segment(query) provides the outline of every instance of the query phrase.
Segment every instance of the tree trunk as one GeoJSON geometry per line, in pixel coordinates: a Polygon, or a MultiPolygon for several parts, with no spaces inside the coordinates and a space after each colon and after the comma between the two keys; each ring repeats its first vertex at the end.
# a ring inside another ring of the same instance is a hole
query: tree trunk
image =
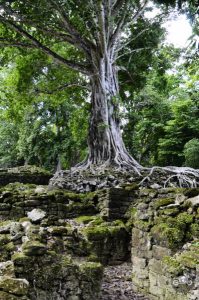
{"type": "Polygon", "coordinates": [[[117,72],[115,66],[111,63],[111,59],[106,57],[107,58],[100,58],[95,60],[95,70],[94,74],[91,78],[91,86],[92,90],[91,99],[91,113],[89,130],[88,143],[89,152],[87,160],[84,162],[84,166],[94,165],[97,166],[111,166],[129,169],[135,168],[137,170],[140,166],[128,153],[124,145],[120,128],[119,103],[119,93],[117,72]]]}

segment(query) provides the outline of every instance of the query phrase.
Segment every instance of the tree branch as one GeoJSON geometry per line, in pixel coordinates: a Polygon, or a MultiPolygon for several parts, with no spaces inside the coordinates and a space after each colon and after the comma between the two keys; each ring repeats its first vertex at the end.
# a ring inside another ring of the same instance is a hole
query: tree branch
{"type": "Polygon", "coordinates": [[[31,42],[33,46],[41,50],[45,53],[51,57],[56,61],[73,69],[81,72],[87,75],[89,75],[91,74],[91,70],[88,65],[83,64],[68,60],[64,58],[46,46],[41,43],[41,42],[26,31],[24,29],[13,22],[9,20],[4,19],[1,15],[0,18],[0,20],[4,23],[5,23],[16,32],[20,34],[22,36],[26,38],[31,42]]]}
{"type": "Polygon", "coordinates": [[[113,6],[112,10],[112,14],[110,15],[114,16],[119,12],[122,7],[127,1],[125,0],[117,0],[113,6]]]}
{"type": "Polygon", "coordinates": [[[88,86],[79,84],[77,83],[69,84],[71,83],[67,84],[69,83],[63,85],[59,87],[58,87],[55,89],[50,91],[46,90],[35,89],[34,91],[37,93],[49,94],[50,95],[60,91],[64,90],[68,88],[77,87],[89,90],[90,92],[90,88],[88,86]]]}
{"type": "Polygon", "coordinates": [[[1,38],[0,39],[0,47],[15,47],[30,48],[37,48],[32,44],[24,43],[20,42],[16,42],[14,41],[8,40],[1,38]]]}
{"type": "Polygon", "coordinates": [[[61,18],[63,24],[69,34],[70,34],[74,41],[74,43],[78,44],[87,55],[90,54],[90,50],[91,48],[95,48],[95,46],[91,41],[87,39],[82,37],[81,33],[76,29],[69,19],[65,13],[60,7],[55,0],[49,0],[52,6],[58,13],[61,18]]]}

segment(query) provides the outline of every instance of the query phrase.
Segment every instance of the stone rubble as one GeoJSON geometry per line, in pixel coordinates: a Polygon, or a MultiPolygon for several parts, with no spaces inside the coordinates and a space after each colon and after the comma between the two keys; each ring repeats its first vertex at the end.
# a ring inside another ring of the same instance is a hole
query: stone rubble
{"type": "Polygon", "coordinates": [[[146,300],[150,299],[134,291],[131,276],[132,278],[132,264],[130,263],[123,263],[123,264],[115,266],[109,266],[105,267],[104,272],[101,291],[101,295],[99,300],[146,300]]]}

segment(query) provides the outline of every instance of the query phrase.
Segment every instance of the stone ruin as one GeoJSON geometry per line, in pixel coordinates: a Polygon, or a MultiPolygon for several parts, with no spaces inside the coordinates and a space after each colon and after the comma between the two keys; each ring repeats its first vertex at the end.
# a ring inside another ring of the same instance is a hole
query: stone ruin
{"type": "MultiPolygon", "coordinates": [[[[29,183],[10,183],[0,188],[0,300],[91,300],[100,298],[104,267],[120,265],[126,262],[132,262],[132,285],[134,290],[153,300],[199,300],[199,188],[162,188],[158,185],[148,188],[141,188],[134,182],[116,188],[112,187],[82,194],[43,185],[32,184],[29,179],[29,183]]],[[[132,299],[126,297],[124,292],[123,299],[132,299]]]]}

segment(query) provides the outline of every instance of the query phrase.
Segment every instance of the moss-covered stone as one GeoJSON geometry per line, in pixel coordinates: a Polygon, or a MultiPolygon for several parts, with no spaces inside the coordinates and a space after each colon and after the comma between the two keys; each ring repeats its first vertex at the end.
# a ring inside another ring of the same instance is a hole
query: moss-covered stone
{"type": "Polygon", "coordinates": [[[45,244],[41,243],[38,241],[29,241],[25,243],[24,243],[22,247],[24,254],[28,256],[33,256],[42,255],[46,253],[47,251],[47,246],[45,244]]]}
{"type": "Polygon", "coordinates": [[[13,254],[11,258],[14,264],[17,265],[24,265],[24,266],[30,261],[30,257],[29,257],[22,252],[17,252],[13,254]]]}
{"type": "Polygon", "coordinates": [[[105,221],[101,218],[103,217],[97,216],[81,216],[76,218],[75,217],[75,221],[79,223],[87,224],[91,222],[92,222],[92,225],[99,225],[105,221]]]}
{"type": "Polygon", "coordinates": [[[2,290],[5,292],[11,293],[15,295],[26,295],[28,291],[29,285],[28,281],[25,279],[21,279],[4,276],[0,276],[0,290],[2,290]]]}
{"type": "Polygon", "coordinates": [[[171,198],[159,198],[161,199],[157,199],[154,203],[153,205],[155,209],[159,209],[160,207],[167,206],[167,205],[175,203],[175,200],[171,198]]]}
{"type": "Polygon", "coordinates": [[[79,265],[80,271],[86,275],[86,277],[97,281],[102,279],[103,273],[103,267],[100,263],[94,262],[84,262],[79,265]]]}
{"type": "Polygon", "coordinates": [[[179,213],[179,209],[175,207],[173,208],[174,207],[169,208],[169,207],[165,209],[163,209],[160,211],[158,212],[161,214],[163,214],[169,216],[175,216],[179,213]]]}
{"type": "Polygon", "coordinates": [[[31,300],[25,296],[19,296],[19,297],[9,293],[2,291],[0,291],[0,299],[3,300],[31,300]]]}
{"type": "Polygon", "coordinates": [[[7,244],[11,241],[11,237],[10,234],[0,234],[0,247],[1,247],[7,244]]]}
{"type": "Polygon", "coordinates": [[[136,183],[131,183],[133,184],[129,184],[124,187],[125,190],[128,191],[133,191],[138,189],[139,187],[140,186],[136,183]]]}
{"type": "Polygon", "coordinates": [[[164,246],[168,247],[172,249],[178,248],[182,243],[184,236],[184,231],[177,227],[178,228],[173,227],[169,227],[168,224],[164,223],[163,223],[153,226],[151,232],[153,237],[157,243],[158,243],[162,246],[164,246]]]}
{"type": "Polygon", "coordinates": [[[68,227],[62,226],[50,226],[50,228],[48,228],[48,233],[49,231],[52,235],[59,236],[65,236],[67,235],[69,230],[68,231],[68,227]]]}
{"type": "Polygon", "coordinates": [[[192,250],[193,251],[185,251],[181,253],[178,257],[178,261],[182,266],[195,269],[196,267],[199,263],[199,250],[197,254],[197,252],[192,250]]]}
{"type": "Polygon", "coordinates": [[[190,225],[190,231],[191,235],[195,238],[199,238],[199,224],[198,223],[194,223],[190,225]]]}
{"type": "Polygon", "coordinates": [[[162,261],[164,266],[165,271],[169,272],[170,273],[171,273],[176,276],[181,274],[183,273],[183,269],[179,261],[173,257],[167,256],[165,256],[162,261]]]}
{"type": "Polygon", "coordinates": [[[10,259],[9,261],[3,262],[0,263],[0,276],[4,276],[15,277],[14,266],[13,262],[10,259]]]}
{"type": "Polygon", "coordinates": [[[199,196],[199,188],[188,188],[186,189],[185,189],[183,193],[184,193],[184,195],[188,197],[188,198],[197,196],[198,194],[199,196]]]}
{"type": "Polygon", "coordinates": [[[133,223],[134,226],[144,231],[149,231],[150,229],[153,225],[153,223],[149,221],[135,220],[133,223]]]}
{"type": "Polygon", "coordinates": [[[191,224],[193,221],[193,215],[191,215],[185,212],[181,213],[177,216],[177,223],[182,226],[184,226],[186,224],[191,224]]]}

